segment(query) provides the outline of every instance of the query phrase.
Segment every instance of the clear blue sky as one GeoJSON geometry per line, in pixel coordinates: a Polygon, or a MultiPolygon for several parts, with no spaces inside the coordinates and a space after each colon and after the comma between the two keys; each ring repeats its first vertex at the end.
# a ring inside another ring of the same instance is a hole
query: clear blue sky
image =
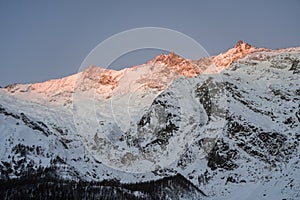
{"type": "MultiPolygon", "coordinates": [[[[93,1],[61,0],[42,1],[0,0],[0,64],[1,68],[0,79],[0,87],[14,82],[21,83],[39,82],[50,79],[63,77],[77,72],[81,63],[88,53],[99,43],[114,34],[133,28],[149,26],[170,28],[184,33],[198,41],[212,56],[232,47],[239,40],[243,40],[255,46],[271,48],[278,48],[294,46],[300,46],[300,0],[235,0],[225,0],[165,1],[146,0],[126,1],[93,1]]],[[[149,55],[133,54],[117,64],[127,66],[141,63],[160,52],[148,51],[149,55]]]]}

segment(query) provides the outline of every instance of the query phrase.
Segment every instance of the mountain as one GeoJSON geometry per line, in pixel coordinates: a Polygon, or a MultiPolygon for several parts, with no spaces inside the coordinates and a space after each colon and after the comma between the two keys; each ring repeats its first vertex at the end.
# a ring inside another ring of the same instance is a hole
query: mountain
{"type": "Polygon", "coordinates": [[[0,192],[5,199],[16,198],[20,196],[45,195],[44,188],[48,188],[47,195],[51,194],[58,188],[63,188],[56,198],[83,198],[83,194],[92,198],[117,199],[169,199],[298,199],[300,195],[299,147],[300,135],[300,108],[299,99],[300,47],[272,50],[254,47],[240,40],[234,47],[226,52],[216,56],[194,60],[185,59],[173,53],[159,55],[147,63],[118,71],[91,66],[83,71],[68,77],[34,84],[14,84],[0,89],[0,131],[1,135],[0,148],[1,155],[0,170],[1,185],[0,192]],[[96,196],[95,191],[101,191],[100,196],[96,196]],[[86,193],[73,191],[81,191],[84,186],[86,193]]]}

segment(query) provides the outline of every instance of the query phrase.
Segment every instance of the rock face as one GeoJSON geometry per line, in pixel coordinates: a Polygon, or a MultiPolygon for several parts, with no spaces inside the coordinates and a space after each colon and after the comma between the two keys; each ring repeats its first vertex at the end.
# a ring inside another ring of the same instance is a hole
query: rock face
{"type": "Polygon", "coordinates": [[[186,60],[173,53],[169,55],[160,55],[143,65],[118,71],[92,67],[72,76],[35,84],[22,85],[16,84],[0,89],[0,156],[0,178],[3,183],[0,187],[0,195],[5,194],[8,199],[36,195],[49,195],[54,191],[62,191],[55,194],[57,198],[82,198],[82,194],[95,198],[106,198],[108,193],[113,200],[116,194],[125,199],[244,199],[251,198],[260,199],[265,197],[271,199],[298,199],[300,195],[299,143],[300,139],[299,74],[300,48],[269,50],[253,47],[245,42],[239,42],[235,47],[220,55],[210,58],[203,58],[197,61],[186,60]],[[208,74],[202,73],[214,63],[221,73],[208,74]],[[75,188],[83,192],[75,193],[75,188]]]}

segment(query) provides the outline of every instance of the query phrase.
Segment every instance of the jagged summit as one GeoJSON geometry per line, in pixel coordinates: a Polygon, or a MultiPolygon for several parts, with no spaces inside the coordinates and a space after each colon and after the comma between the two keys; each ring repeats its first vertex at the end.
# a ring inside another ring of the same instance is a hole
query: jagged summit
{"type": "Polygon", "coordinates": [[[234,48],[242,50],[243,49],[249,49],[253,46],[251,45],[250,44],[245,42],[241,40],[239,40],[234,47],[234,48]]]}
{"type": "Polygon", "coordinates": [[[156,57],[152,60],[148,62],[153,64],[156,63],[160,63],[166,66],[172,70],[174,70],[177,72],[181,75],[188,77],[193,77],[197,75],[202,73],[202,70],[195,64],[190,60],[188,59],[186,59],[178,55],[174,52],[169,53],[171,54],[161,54],[156,57]]]}
{"type": "Polygon", "coordinates": [[[152,61],[154,62],[158,62],[158,61],[162,62],[166,64],[174,65],[178,64],[182,62],[184,62],[185,59],[181,57],[177,54],[174,52],[172,52],[168,54],[161,54],[155,57],[152,61]]]}
{"type": "Polygon", "coordinates": [[[249,54],[255,52],[261,51],[265,49],[259,48],[257,48],[247,43],[240,40],[239,40],[234,47],[230,49],[226,52],[212,57],[213,62],[214,62],[218,69],[218,71],[220,71],[226,68],[232,63],[237,60],[243,58],[249,54]]]}

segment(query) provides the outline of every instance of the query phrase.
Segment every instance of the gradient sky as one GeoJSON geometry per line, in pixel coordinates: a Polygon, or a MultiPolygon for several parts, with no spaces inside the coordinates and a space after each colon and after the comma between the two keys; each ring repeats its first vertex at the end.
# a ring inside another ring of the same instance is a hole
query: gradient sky
{"type": "MultiPolygon", "coordinates": [[[[0,87],[12,83],[27,83],[44,81],[50,79],[63,77],[77,72],[81,63],[90,51],[98,44],[112,35],[129,29],[148,26],[169,28],[183,33],[193,38],[205,48],[210,55],[214,55],[234,46],[239,39],[258,47],[277,48],[300,46],[300,0],[294,0],[250,0],[244,0],[176,1],[149,1],[143,0],[113,1],[93,1],[61,0],[42,1],[0,0],[0,64],[1,68],[0,79],[0,87]]],[[[151,51],[131,53],[127,56],[124,56],[115,62],[115,67],[141,64],[161,52],[153,50],[151,51]]]]}

